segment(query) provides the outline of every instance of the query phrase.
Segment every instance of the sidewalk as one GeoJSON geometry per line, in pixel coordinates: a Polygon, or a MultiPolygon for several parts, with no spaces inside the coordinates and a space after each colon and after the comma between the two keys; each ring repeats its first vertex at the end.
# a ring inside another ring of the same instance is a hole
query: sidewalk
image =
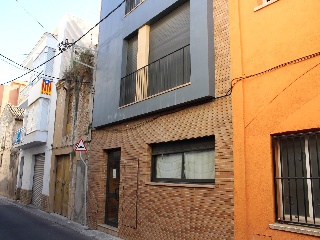
{"type": "Polygon", "coordinates": [[[1,196],[0,195],[0,200],[15,206],[38,216],[42,218],[60,225],[73,230],[91,238],[98,240],[120,240],[122,239],[107,234],[96,230],[92,230],[87,227],[75,222],[73,222],[68,219],[67,218],[57,214],[53,213],[48,213],[41,210],[32,205],[24,205],[14,200],[1,196]]]}

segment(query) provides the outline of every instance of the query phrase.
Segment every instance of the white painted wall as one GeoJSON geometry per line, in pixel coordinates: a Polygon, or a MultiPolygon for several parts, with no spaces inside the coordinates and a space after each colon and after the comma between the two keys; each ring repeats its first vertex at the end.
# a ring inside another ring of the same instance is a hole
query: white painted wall
{"type": "MultiPolygon", "coordinates": [[[[21,188],[27,190],[32,190],[33,182],[34,169],[35,159],[35,155],[40,154],[45,152],[45,146],[42,146],[33,148],[23,150],[20,152],[19,161],[18,174],[20,171],[20,165],[21,157],[24,156],[24,163],[23,170],[22,183],[21,188]]],[[[19,176],[17,176],[17,182],[19,182],[19,176]]]]}

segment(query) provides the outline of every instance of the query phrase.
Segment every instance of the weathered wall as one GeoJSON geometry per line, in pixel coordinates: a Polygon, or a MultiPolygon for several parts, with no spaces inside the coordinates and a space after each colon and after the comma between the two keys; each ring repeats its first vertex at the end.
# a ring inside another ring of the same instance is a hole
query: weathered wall
{"type": "MultiPolygon", "coordinates": [[[[63,154],[71,154],[69,193],[68,217],[73,220],[80,223],[84,223],[83,213],[84,209],[84,165],[82,161],[80,161],[80,155],[73,150],[76,144],[80,139],[84,140],[89,151],[90,127],[92,106],[91,79],[82,79],[82,82],[69,82],[73,80],[60,81],[57,87],[57,99],[55,128],[52,151],[53,151],[51,163],[50,180],[50,191],[49,196],[43,196],[44,199],[48,198],[48,205],[44,207],[50,211],[53,211],[55,194],[56,170],[56,157],[63,154]],[[70,133],[66,132],[66,122],[69,97],[70,95],[72,99],[71,112],[70,116],[72,120],[70,128],[70,133]]],[[[83,159],[87,159],[87,153],[82,153],[83,159]]]]}
{"type": "Polygon", "coordinates": [[[18,161],[19,149],[12,149],[13,139],[14,135],[17,130],[22,127],[22,121],[15,118],[12,113],[9,109],[9,104],[4,109],[1,115],[0,120],[1,133],[0,136],[0,153],[2,156],[2,163],[0,167],[0,194],[7,196],[11,198],[16,198],[16,185],[18,166],[18,161]]]}
{"type": "MultiPolygon", "coordinates": [[[[235,176],[235,239],[316,239],[311,236],[269,229],[269,224],[276,223],[273,167],[271,139],[271,134],[300,131],[319,128],[320,77],[319,56],[290,65],[283,66],[276,70],[243,80],[235,84],[232,95],[233,103],[234,142],[235,176]]],[[[319,24],[318,15],[320,8],[320,1],[302,2],[298,0],[278,1],[255,12],[254,9],[260,1],[229,1],[230,6],[232,78],[258,73],[278,65],[319,51],[320,34],[318,30],[319,24]]]]}

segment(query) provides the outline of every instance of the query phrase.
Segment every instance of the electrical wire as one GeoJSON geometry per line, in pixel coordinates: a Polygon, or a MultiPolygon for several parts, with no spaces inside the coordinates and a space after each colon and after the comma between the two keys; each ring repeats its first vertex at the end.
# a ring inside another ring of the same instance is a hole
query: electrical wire
{"type": "MultiPolygon", "coordinates": [[[[32,20],[34,20],[44,29],[46,28],[32,15],[30,15],[32,14],[28,12],[23,6],[20,2],[17,1],[19,0],[15,0],[26,13],[32,18],[34,19],[32,20]]],[[[50,34],[57,40],[57,39],[51,32],[50,34]]]]}
{"type": "MultiPolygon", "coordinates": [[[[36,69],[48,62],[52,60],[55,56],[43,63],[37,67],[33,69],[30,69],[18,63],[17,63],[11,59],[7,57],[0,53],[0,56],[13,63],[24,69],[26,69],[30,71],[26,73],[19,77],[17,78],[21,78],[23,76],[32,72],[34,72],[38,74],[41,74],[46,77],[50,78],[54,78],[58,80],[61,78],[51,76],[49,75],[43,74],[36,71],[34,70],[36,69]]],[[[9,83],[13,81],[17,79],[15,79],[13,80],[6,83],[9,83]]],[[[4,61],[11,65],[13,66],[13,65],[6,61],[4,61]]],[[[57,56],[60,54],[55,55],[57,56]]],[[[2,84],[0,84],[0,85],[4,85],[2,84]]]]}
{"type": "Polygon", "coordinates": [[[9,62],[4,59],[0,59],[1,61],[5,62],[10,65],[20,70],[25,70],[22,68],[17,66],[12,64],[12,63],[9,62]]]}
{"type": "MultiPolygon", "coordinates": [[[[42,66],[53,59],[58,56],[63,52],[69,49],[84,37],[91,31],[96,27],[102,22],[106,19],[114,12],[123,5],[124,2],[125,4],[125,0],[123,0],[121,3],[108,14],[97,23],[84,34],[77,39],[77,40],[72,43],[70,43],[66,44],[65,49],[54,56],[48,60],[44,62],[37,67],[31,70],[30,71],[25,73],[20,76],[8,81],[4,83],[1,83],[0,85],[2,85],[10,83],[32,72],[36,69],[42,66]]],[[[2,53],[1,55],[3,56],[2,53]]]]}
{"type": "MultiPolygon", "coordinates": [[[[318,66],[320,65],[320,62],[314,65],[314,66],[310,68],[298,77],[295,79],[288,85],[279,93],[270,101],[267,105],[271,104],[277,97],[278,99],[278,96],[288,89],[288,88],[302,77],[318,66]]],[[[262,112],[266,109],[264,109],[258,113],[245,127],[246,129],[262,112]]]]}

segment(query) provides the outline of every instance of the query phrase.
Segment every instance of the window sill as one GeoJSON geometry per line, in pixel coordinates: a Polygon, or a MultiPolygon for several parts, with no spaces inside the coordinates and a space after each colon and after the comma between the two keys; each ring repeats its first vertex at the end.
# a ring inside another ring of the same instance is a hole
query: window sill
{"type": "Polygon", "coordinates": [[[274,3],[278,1],[279,0],[271,0],[271,1],[264,3],[254,8],[254,11],[257,11],[274,3]]]}
{"type": "Polygon", "coordinates": [[[214,189],[215,187],[215,185],[208,185],[198,184],[194,184],[172,183],[153,182],[147,182],[146,185],[155,186],[172,187],[176,187],[193,188],[203,188],[214,189]]]}
{"type": "Polygon", "coordinates": [[[276,223],[272,224],[269,224],[269,228],[275,230],[285,231],[290,232],[303,234],[313,236],[320,236],[320,229],[306,227],[302,226],[285,224],[276,223]]]}
{"type": "Polygon", "coordinates": [[[138,7],[145,1],[143,0],[133,8],[127,13],[126,13],[124,17],[128,16],[128,15],[138,7]]]}

